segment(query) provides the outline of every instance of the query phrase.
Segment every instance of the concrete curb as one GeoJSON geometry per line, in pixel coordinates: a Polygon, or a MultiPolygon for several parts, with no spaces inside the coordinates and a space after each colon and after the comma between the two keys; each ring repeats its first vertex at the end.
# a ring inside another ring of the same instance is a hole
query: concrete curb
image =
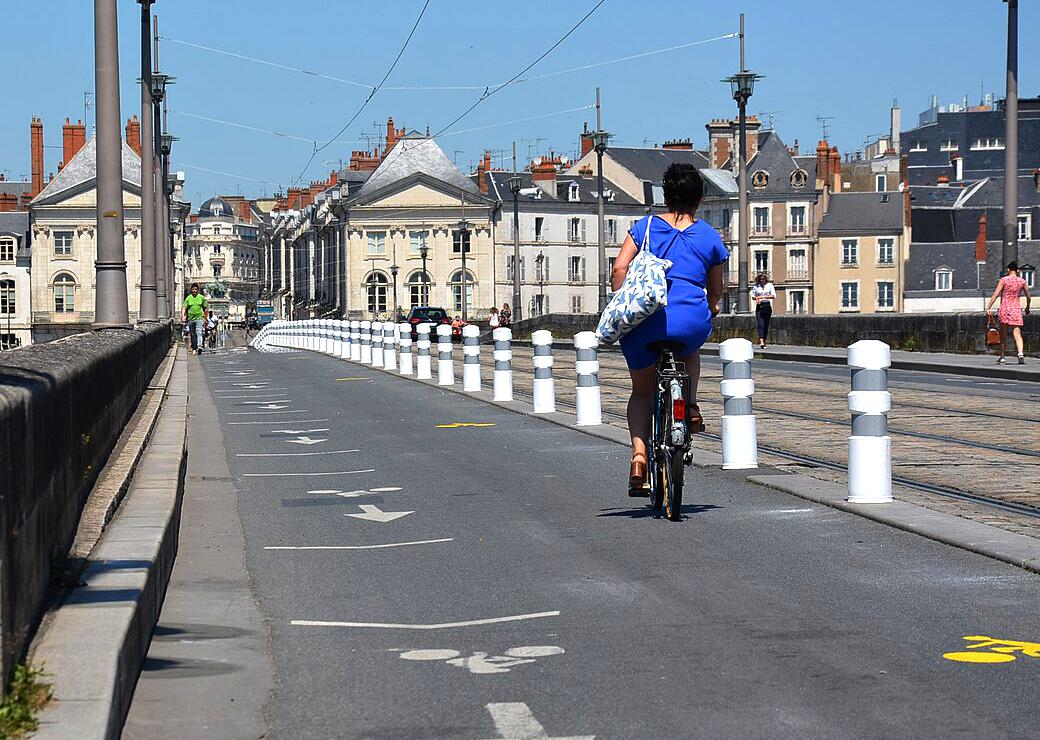
{"type": "Polygon", "coordinates": [[[42,713],[37,739],[118,738],[159,614],[176,554],[186,459],[187,386],[185,358],[180,348],[160,414],[120,509],[90,556],[81,583],[51,615],[32,649],[31,662],[43,666],[53,682],[54,699],[42,713]]]}
{"type": "MultiPolygon", "coordinates": [[[[1040,540],[898,500],[885,504],[851,504],[846,501],[847,486],[794,473],[751,475],[746,477],[746,481],[837,509],[961,549],[983,555],[1040,574],[1040,540]]],[[[533,417],[595,437],[628,447],[629,438],[626,430],[606,424],[595,427],[575,425],[573,415],[560,412],[534,415],[528,403],[519,401],[495,402],[489,389],[474,393],[461,391],[461,386],[438,386],[436,381],[421,380],[388,372],[387,374],[484,402],[521,415],[533,417]]],[[[695,465],[701,468],[720,468],[723,456],[712,451],[696,448],[695,465]]]]}

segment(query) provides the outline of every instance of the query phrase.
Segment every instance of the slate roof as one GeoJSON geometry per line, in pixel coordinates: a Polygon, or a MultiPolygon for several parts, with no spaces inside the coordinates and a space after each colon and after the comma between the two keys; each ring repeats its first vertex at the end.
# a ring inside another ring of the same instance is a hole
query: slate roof
{"type": "Polygon", "coordinates": [[[615,161],[641,180],[660,183],[666,169],[675,162],[691,164],[700,169],[709,167],[709,160],[702,152],[692,150],[650,148],[639,148],[609,147],[607,152],[615,161]]]}
{"type": "Polygon", "coordinates": [[[765,171],[769,175],[767,185],[763,187],[751,187],[748,194],[751,199],[760,199],[764,196],[802,196],[815,197],[815,174],[806,170],[806,184],[801,187],[794,187],[791,182],[791,174],[799,169],[806,169],[796,162],[779,136],[775,131],[767,131],[759,134],[759,147],[756,153],[748,162],[748,172],[752,179],[756,171],[765,171]]]}
{"type": "MultiPolygon", "coordinates": [[[[959,205],[963,207],[980,207],[1003,208],[1003,197],[1004,177],[989,177],[979,182],[976,187],[970,187],[959,205]]],[[[1018,180],[1018,208],[1024,208],[1040,205],[1040,192],[1037,188],[1032,177],[1019,175],[1018,180]]]]}
{"type": "Polygon", "coordinates": [[[235,217],[235,210],[226,201],[219,197],[214,197],[205,201],[200,207],[198,212],[198,216],[203,218],[216,217],[235,217]]]}
{"type": "Polygon", "coordinates": [[[25,211],[17,211],[13,212],[0,212],[0,234],[15,234],[18,238],[17,257],[29,257],[31,250],[31,245],[28,237],[29,225],[29,213],[25,211]]]}
{"type": "Polygon", "coordinates": [[[474,183],[460,171],[433,139],[424,137],[406,137],[398,141],[357,192],[355,198],[359,199],[416,174],[422,174],[443,182],[478,197],[483,197],[474,183]]]}
{"type": "Polygon", "coordinates": [[[31,182],[27,181],[14,181],[2,180],[0,183],[0,194],[9,194],[20,195],[31,191],[31,182]]]}
{"type": "MultiPolygon", "coordinates": [[[[92,136],[73,158],[41,192],[31,202],[37,204],[56,201],[61,194],[91,183],[96,179],[97,170],[96,165],[96,136],[92,136]]],[[[125,141],[121,139],[122,159],[122,176],[124,184],[128,183],[139,189],[141,182],[141,161],[139,156],[125,141]]]]}
{"type": "MultiPolygon", "coordinates": [[[[906,291],[934,291],[935,283],[935,271],[940,268],[947,268],[953,271],[951,288],[955,291],[978,290],[978,280],[974,242],[946,242],[921,244],[915,241],[911,246],[906,266],[905,285],[906,291]]],[[[950,292],[939,292],[937,296],[949,296],[950,292]]]]}
{"type": "Polygon", "coordinates": [[[819,228],[819,234],[878,234],[901,233],[903,225],[903,194],[899,192],[878,193],[874,192],[849,192],[833,194],[829,199],[828,208],[819,228]]]}
{"type": "MultiPolygon", "coordinates": [[[[555,198],[542,190],[539,198],[533,198],[521,195],[518,200],[522,206],[525,202],[562,204],[577,203],[594,207],[597,202],[598,182],[596,176],[585,176],[557,174],[557,197],[555,198]],[[570,183],[578,183],[578,201],[569,201],[570,183]]],[[[503,202],[512,202],[512,195],[508,181],[513,176],[513,172],[501,171],[485,172],[488,183],[489,191],[488,195],[503,202]]],[[[614,200],[605,202],[606,206],[615,205],[642,206],[641,202],[633,198],[604,177],[604,190],[608,193],[613,190],[614,200]]],[[[531,172],[520,172],[521,190],[538,187],[533,183],[531,172]]],[[[475,182],[477,176],[472,176],[475,182]]]]}

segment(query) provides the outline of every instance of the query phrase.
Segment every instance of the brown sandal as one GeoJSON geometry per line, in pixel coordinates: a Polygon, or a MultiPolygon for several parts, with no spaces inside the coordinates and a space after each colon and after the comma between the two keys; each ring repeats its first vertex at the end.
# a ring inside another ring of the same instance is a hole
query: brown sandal
{"type": "Polygon", "coordinates": [[[633,455],[630,468],[630,474],[628,494],[631,497],[645,497],[649,495],[647,488],[647,460],[645,454],[633,455]]]}

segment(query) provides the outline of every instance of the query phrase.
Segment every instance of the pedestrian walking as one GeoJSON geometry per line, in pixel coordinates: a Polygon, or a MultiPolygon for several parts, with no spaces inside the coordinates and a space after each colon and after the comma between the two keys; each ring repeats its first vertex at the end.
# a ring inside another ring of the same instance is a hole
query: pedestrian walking
{"type": "Polygon", "coordinates": [[[1017,351],[1018,364],[1024,364],[1024,341],[1022,335],[1022,328],[1024,324],[1023,314],[1029,314],[1031,298],[1026,281],[1019,275],[1018,262],[1012,261],[1007,266],[1007,274],[998,281],[996,288],[987,303],[986,309],[987,313],[998,297],[1000,297],[1000,304],[996,314],[998,319],[1000,332],[1000,353],[996,363],[1005,364],[1005,348],[1007,329],[1011,328],[1017,351]],[[1024,292],[1026,304],[1023,312],[1020,297],[1024,292]]]}
{"type": "Polygon", "coordinates": [[[703,431],[704,425],[696,399],[700,368],[699,349],[712,333],[712,319],[718,312],[723,289],[723,267],[729,255],[718,233],[705,221],[694,217],[705,191],[701,175],[693,165],[676,163],[669,166],[663,177],[663,193],[667,211],[660,215],[649,215],[634,224],[623,244],[611,274],[612,289],[617,292],[624,282],[630,265],[643,244],[656,257],[669,261],[667,304],[652,313],[621,338],[621,347],[631,375],[632,391],[627,410],[632,448],[629,487],[629,496],[646,496],[647,449],[655,391],[658,343],[665,341],[681,346],[677,359],[685,365],[691,381],[687,421],[691,434],[703,431]]]}
{"type": "Polygon", "coordinates": [[[751,296],[756,305],[755,310],[758,329],[759,345],[761,349],[765,349],[772,312],[772,302],[776,298],[774,286],[768,279],[767,274],[761,273],[757,276],[755,284],[751,290],[751,296]]]}
{"type": "Polygon", "coordinates": [[[208,301],[201,293],[197,282],[190,285],[190,292],[185,298],[182,305],[182,321],[190,327],[191,349],[198,355],[202,354],[204,324],[208,313],[208,301]]]}
{"type": "Polygon", "coordinates": [[[511,311],[508,303],[503,303],[502,309],[499,313],[499,317],[500,327],[507,328],[511,326],[511,311]]]}
{"type": "Polygon", "coordinates": [[[500,327],[501,323],[499,313],[497,308],[493,306],[490,310],[489,319],[489,327],[493,330],[500,327]]]}

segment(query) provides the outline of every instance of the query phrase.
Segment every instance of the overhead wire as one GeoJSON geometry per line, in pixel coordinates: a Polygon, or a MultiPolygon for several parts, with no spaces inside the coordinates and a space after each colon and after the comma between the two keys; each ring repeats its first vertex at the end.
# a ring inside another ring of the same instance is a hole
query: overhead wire
{"type": "MultiPolygon", "coordinates": [[[[302,142],[314,145],[325,142],[323,141],[292,134],[216,118],[179,110],[170,110],[169,112],[173,114],[250,131],[269,134],[283,138],[302,142]]],[[[366,142],[359,140],[353,141],[343,140],[337,143],[346,144],[361,144],[366,142]]]]}

